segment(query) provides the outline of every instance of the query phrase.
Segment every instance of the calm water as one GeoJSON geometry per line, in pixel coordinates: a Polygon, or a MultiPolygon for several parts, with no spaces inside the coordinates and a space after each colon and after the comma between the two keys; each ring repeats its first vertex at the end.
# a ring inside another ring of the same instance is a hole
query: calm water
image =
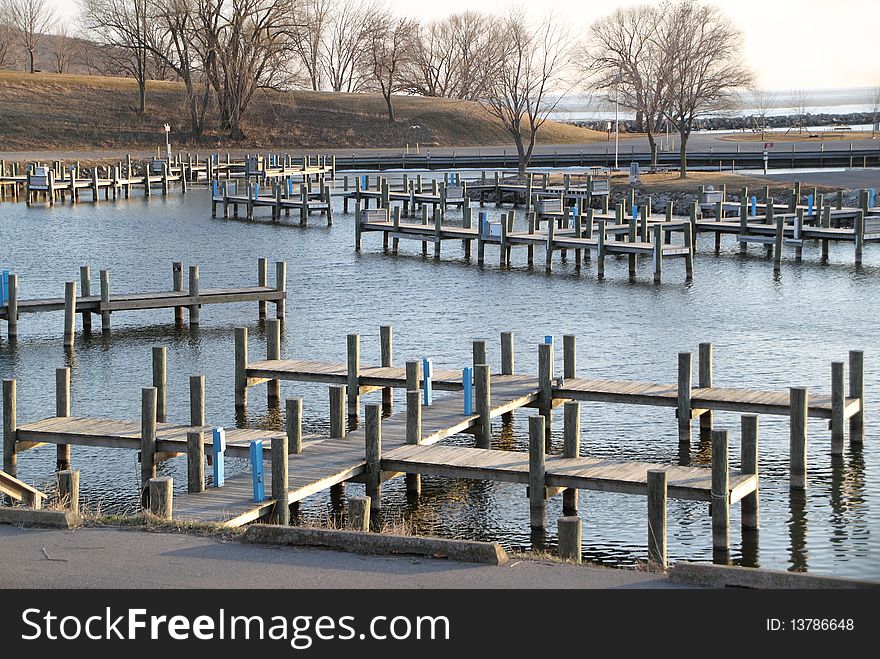
{"type": "MultiPolygon", "coordinates": [[[[740,258],[729,241],[721,258],[708,254],[711,238],[701,239],[694,283],[686,285],[681,261],[665,263],[663,285],[650,284],[647,266],[629,282],[625,260],[610,260],[605,283],[595,282],[595,265],[575,274],[571,259],[548,276],[525,266],[525,252],[515,250],[510,270],[497,268],[497,251],[489,247],[484,270],[463,261],[460,246],[444,245],[444,260],[422,259],[419,244],[403,242],[400,257],[383,256],[379,235],[365,234],[363,253],[354,253],[352,217],[337,214],[334,228],[288,226],[210,219],[208,192],[198,189],[184,196],[46,208],[0,203],[0,266],[19,273],[22,298],[61,295],[65,279],[78,279],[78,265],[90,263],[96,291],[98,269],[109,268],[114,291],[144,291],[170,288],[172,260],[200,264],[203,288],[256,282],[256,258],[287,259],[289,293],[283,352],[287,355],[344,362],[346,332],[362,333],[362,363],[379,363],[378,325],[394,324],[395,363],[430,355],[438,368],[469,365],[472,338],[488,337],[492,364],[500,368],[499,332],[514,330],[518,370],[536,371],[536,344],[545,335],[578,335],[579,374],[675,382],[677,352],[714,342],[716,384],[783,389],[793,385],[829,390],[831,360],[845,360],[849,349],[866,350],[867,429],[864,450],[848,447],[841,460],[831,460],[826,423],[810,421],[809,485],[805,497],[790,499],[787,482],[788,420],[780,417],[760,418],[761,527],[758,543],[741,543],[738,505],[732,509],[732,558],[739,563],[862,577],[880,577],[880,426],[872,413],[880,390],[877,301],[880,297],[880,246],[869,245],[862,269],[852,267],[852,248],[832,246],[830,265],[818,265],[818,248],[808,247],[800,266],[787,258],[778,278],[756,247],[750,257],[740,258]]],[[[175,330],[171,310],[115,313],[110,335],[78,336],[72,354],[62,349],[62,313],[22,317],[16,344],[0,338],[0,374],[18,379],[19,424],[50,416],[54,410],[54,368],[72,366],[72,414],[137,419],[140,412],[140,388],[150,385],[150,350],[155,344],[168,346],[168,420],[188,421],[188,374],[206,373],[208,421],[233,426],[233,327],[248,326],[251,356],[265,355],[265,336],[254,304],[203,307],[201,328],[175,330]]],[[[420,503],[407,503],[401,478],[383,488],[384,515],[409,520],[418,531],[445,536],[498,540],[508,548],[553,547],[561,497],[550,500],[547,537],[532,538],[523,486],[425,477],[420,503]]],[[[588,455],[676,464],[682,459],[709,466],[709,445],[695,435],[688,456],[680,453],[673,410],[583,403],[582,451],[588,455]]],[[[589,492],[581,494],[585,555],[591,560],[624,566],[646,557],[646,505],[644,497],[589,492]]],[[[73,447],[74,466],[82,471],[82,492],[92,508],[127,510],[135,504],[139,473],[135,452],[73,447]]],[[[669,501],[669,558],[711,559],[711,529],[706,503],[669,501]]],[[[327,394],[324,386],[282,383],[282,395],[305,397],[305,432],[327,432],[327,394]]],[[[45,447],[20,455],[19,477],[50,489],[55,448],[45,447]]],[[[509,427],[496,422],[494,446],[527,450],[527,412],[521,412],[509,427]]],[[[277,411],[267,411],[264,386],[251,389],[248,425],[280,427],[277,411]]],[[[738,416],[719,412],[715,426],[732,429],[731,466],[739,467],[738,416]]],[[[160,464],[160,473],[173,476],[178,489],[186,488],[185,459],[160,464]]],[[[323,517],[330,509],[329,497],[320,494],[304,504],[304,514],[323,517]]],[[[554,422],[553,451],[562,450],[561,410],[554,422]]]]}

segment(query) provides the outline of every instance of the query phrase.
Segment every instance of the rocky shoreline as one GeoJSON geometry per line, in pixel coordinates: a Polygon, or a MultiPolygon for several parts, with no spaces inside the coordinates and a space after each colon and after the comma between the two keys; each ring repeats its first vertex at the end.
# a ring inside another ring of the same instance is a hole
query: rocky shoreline
{"type": "MultiPolygon", "coordinates": [[[[869,125],[879,120],[880,116],[869,112],[856,113],[840,114],[823,113],[815,114],[809,113],[804,116],[802,122],[797,114],[772,116],[767,116],[765,120],[767,129],[796,128],[801,122],[804,126],[815,127],[846,127],[854,125],[869,125]]],[[[709,117],[697,120],[696,125],[696,130],[741,130],[750,131],[761,125],[761,118],[753,115],[734,117],[709,117]]],[[[571,123],[580,127],[603,131],[607,129],[607,120],[595,121],[575,121],[571,123]]],[[[622,133],[631,133],[642,132],[640,127],[635,120],[621,120],[620,129],[622,133]]]]}

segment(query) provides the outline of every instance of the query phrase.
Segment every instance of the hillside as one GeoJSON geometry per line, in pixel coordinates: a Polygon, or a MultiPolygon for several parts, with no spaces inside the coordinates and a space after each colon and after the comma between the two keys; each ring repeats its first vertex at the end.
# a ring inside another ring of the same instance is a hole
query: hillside
{"type": "MultiPolygon", "coordinates": [[[[36,74],[0,70],[0,151],[125,147],[153,147],[164,141],[162,127],[165,122],[172,124],[172,139],[177,147],[343,148],[396,147],[418,143],[443,146],[494,145],[511,143],[503,128],[476,103],[417,97],[395,97],[396,124],[388,124],[383,99],[378,95],[297,91],[289,93],[262,90],[255,95],[245,127],[247,138],[240,142],[230,142],[216,124],[199,144],[186,143],[187,117],[183,84],[157,81],[148,83],[148,116],[137,117],[137,86],[133,79],[78,75],[36,74]]],[[[545,143],[576,143],[605,140],[605,133],[548,121],[538,138],[545,143]]]]}

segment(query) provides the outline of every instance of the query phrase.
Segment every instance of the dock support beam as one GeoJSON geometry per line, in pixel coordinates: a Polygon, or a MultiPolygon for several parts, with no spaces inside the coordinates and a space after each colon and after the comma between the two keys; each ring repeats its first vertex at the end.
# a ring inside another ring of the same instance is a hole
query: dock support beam
{"type": "Polygon", "coordinates": [[[358,333],[347,334],[347,375],[348,415],[356,420],[359,415],[359,402],[360,386],[359,381],[360,359],[360,337],[358,333]]]}
{"type": "MultiPolygon", "coordinates": [[[[56,368],[56,417],[70,417],[70,368],[56,368]]],[[[71,446],[68,444],[58,444],[56,447],[56,471],[60,472],[71,469],[71,446]]]]}
{"type": "MultiPolygon", "coordinates": [[[[741,415],[741,470],[743,474],[751,474],[758,475],[758,416],[753,414],[741,415]]],[[[743,497],[741,504],[741,523],[743,530],[757,530],[760,526],[759,499],[759,491],[757,487],[755,491],[743,497]]]]}
{"type": "Polygon", "coordinates": [[[545,428],[548,433],[551,431],[552,423],[552,386],[553,364],[553,347],[552,343],[541,343],[538,347],[538,386],[539,390],[538,399],[538,406],[540,414],[544,420],[545,428]]]}
{"type": "Polygon", "coordinates": [[[166,392],[167,378],[166,374],[167,360],[167,352],[165,346],[157,346],[152,348],[152,382],[153,386],[157,391],[157,404],[156,413],[157,421],[161,422],[165,422],[166,418],[166,392]]]}
{"type": "Polygon", "coordinates": [[[492,436],[490,412],[491,406],[491,378],[489,366],[485,364],[474,365],[475,403],[475,410],[479,417],[476,432],[477,447],[482,448],[490,448],[492,436]]]}
{"type": "MultiPolygon", "coordinates": [[[[564,405],[564,440],[563,457],[568,458],[578,458],[580,451],[580,403],[576,401],[567,401],[564,405]]],[[[574,488],[568,488],[563,491],[563,514],[568,515],[578,515],[579,494],[578,490],[574,488]]]]}
{"type": "Polygon", "coordinates": [[[283,295],[275,302],[276,310],[276,318],[284,321],[286,313],[286,261],[279,261],[275,263],[276,281],[276,290],[283,295]]]}
{"type": "Polygon", "coordinates": [[[17,406],[16,381],[12,379],[3,379],[3,428],[4,432],[3,453],[3,470],[14,478],[17,474],[17,454],[16,450],[17,418],[17,406]]]}
{"type": "MultiPolygon", "coordinates": [[[[392,325],[384,325],[380,327],[380,339],[381,367],[392,367],[392,325]]],[[[386,413],[390,413],[393,408],[393,389],[389,387],[382,388],[382,400],[383,408],[386,413]]]]}
{"type": "Polygon", "coordinates": [[[546,528],[545,443],[545,424],[543,416],[539,414],[529,417],[529,495],[530,525],[533,530],[546,528]]]}
{"type": "Polygon", "coordinates": [[[563,336],[563,376],[564,380],[573,379],[576,377],[576,335],[567,334],[563,336]]]}
{"type": "Polygon", "coordinates": [[[155,457],[156,449],[156,411],[157,393],[154,387],[142,388],[141,440],[141,492],[142,508],[150,510],[150,482],[156,475],[155,457]]]}
{"type": "Polygon", "coordinates": [[[684,443],[690,443],[691,437],[691,399],[692,377],[692,354],[689,352],[681,352],[678,356],[678,364],[677,409],[679,436],[679,442],[684,443]]]}
{"type": "Polygon", "coordinates": [[[648,469],[647,474],[648,539],[648,559],[649,567],[655,567],[661,570],[665,571],[667,567],[667,474],[665,470],[659,469],[648,469]]]}
{"type": "Polygon", "coordinates": [[[100,286],[101,308],[102,332],[107,332],[110,328],[110,321],[111,313],[109,309],[110,297],[109,270],[100,270],[100,286]]]}
{"type": "Polygon", "coordinates": [[[501,332],[501,363],[502,361],[501,371],[502,375],[513,375],[515,372],[514,334],[510,332],[501,332]]]}
{"type": "MultiPolygon", "coordinates": [[[[267,321],[266,325],[267,329],[267,360],[279,360],[281,357],[281,321],[275,319],[267,321]]],[[[280,398],[280,380],[276,379],[270,379],[267,385],[268,393],[267,393],[269,405],[277,405],[280,398]]]]}
{"type": "Polygon", "coordinates": [[[860,407],[857,413],[850,417],[850,440],[851,444],[862,444],[864,440],[864,408],[865,404],[864,393],[864,353],[861,351],[849,351],[849,397],[858,399],[860,402],[860,407]]]}
{"type": "Polygon", "coordinates": [[[367,466],[367,476],[366,491],[371,500],[371,510],[378,512],[381,507],[381,415],[380,406],[368,403],[365,407],[365,455],[367,466]]]}
{"type": "Polygon", "coordinates": [[[200,306],[198,302],[199,296],[200,273],[199,272],[199,265],[189,266],[189,295],[193,301],[192,305],[189,307],[190,317],[190,326],[198,326],[200,322],[200,306]]]}
{"type": "Polygon", "coordinates": [[[149,480],[149,494],[150,512],[155,516],[161,519],[167,520],[171,520],[173,515],[173,479],[169,477],[154,478],[149,480]]]}
{"type": "Polygon", "coordinates": [[[75,515],[79,514],[80,471],[75,470],[66,469],[57,472],[58,502],[61,508],[67,510],[75,515]]]}
{"type": "Polygon", "coordinates": [[[832,375],[831,380],[831,419],[830,423],[831,431],[831,455],[843,455],[844,435],[845,377],[844,366],[844,362],[833,362],[831,371],[832,375]]]}
{"type": "MultiPolygon", "coordinates": [[[[80,281],[81,295],[84,297],[91,297],[91,271],[88,265],[80,266],[80,281]]],[[[84,333],[90,333],[92,328],[92,323],[91,312],[87,311],[82,311],[82,324],[84,333]]]]}
{"type": "Polygon", "coordinates": [[[729,482],[728,433],[724,430],[712,431],[712,460],[711,497],[713,541],[713,550],[724,552],[729,551],[729,482]]]}
{"type": "Polygon", "coordinates": [[[289,464],[288,459],[289,441],[286,435],[272,437],[271,444],[271,496],[276,501],[272,517],[279,525],[286,526],[290,525],[290,510],[288,504],[289,476],[289,464]]]}
{"type": "Polygon", "coordinates": [[[74,341],[76,306],[76,299],[77,295],[75,282],[65,282],[65,289],[64,316],[64,347],[69,348],[73,346],[74,341]]]}
{"type": "Polygon", "coordinates": [[[358,497],[352,497],[348,499],[348,504],[347,529],[352,531],[369,532],[370,516],[371,498],[367,496],[360,496],[358,497]]]}
{"type": "Polygon", "coordinates": [[[580,564],[582,561],[582,522],[580,518],[576,516],[564,516],[557,519],[558,549],[558,555],[560,559],[580,564]]]}
{"type": "Polygon", "coordinates": [[[790,489],[797,490],[804,490],[806,486],[807,458],[808,394],[807,390],[803,388],[790,388],[790,489]]]}
{"type": "Polygon", "coordinates": [[[246,373],[248,358],[248,332],[247,328],[235,328],[235,346],[234,350],[235,370],[235,403],[236,407],[246,407],[248,398],[248,379],[246,373]]]}
{"type": "Polygon", "coordinates": [[[187,489],[189,493],[199,493],[205,491],[205,458],[203,432],[192,431],[187,433],[187,489]]]}
{"type": "MultiPolygon", "coordinates": [[[[703,388],[712,387],[713,375],[713,347],[711,343],[699,343],[698,371],[698,387],[703,388]]],[[[713,424],[713,418],[714,414],[712,410],[703,410],[699,418],[699,425],[701,432],[707,431],[711,431],[713,424]]]]}
{"type": "MultiPolygon", "coordinates": [[[[258,260],[258,287],[268,287],[268,260],[264,257],[260,257],[258,260]]],[[[267,304],[264,300],[263,301],[258,302],[258,317],[261,321],[266,318],[267,304]]]]}
{"type": "MultiPolygon", "coordinates": [[[[417,388],[416,390],[407,390],[406,395],[406,444],[419,445],[421,442],[421,393],[417,388]]],[[[416,498],[421,494],[421,476],[418,474],[407,473],[405,477],[406,483],[406,491],[408,496],[416,498]]]]}
{"type": "MultiPolygon", "coordinates": [[[[183,292],[183,266],[181,262],[172,262],[172,284],[174,292],[183,292]]],[[[182,326],[183,322],[184,314],[183,308],[175,305],[173,314],[174,320],[176,326],[182,326]]]]}
{"type": "Polygon", "coordinates": [[[286,399],[286,411],[285,428],[288,441],[288,451],[292,454],[301,454],[303,449],[302,442],[302,424],[303,402],[302,398],[293,398],[291,399],[286,399]]]}

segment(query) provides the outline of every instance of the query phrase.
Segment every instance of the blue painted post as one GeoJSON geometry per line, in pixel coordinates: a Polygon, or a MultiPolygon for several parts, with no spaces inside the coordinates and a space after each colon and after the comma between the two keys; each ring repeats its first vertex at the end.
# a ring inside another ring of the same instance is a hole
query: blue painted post
{"type": "Polygon", "coordinates": [[[432,377],[433,375],[432,360],[424,357],[423,362],[423,403],[426,407],[432,405],[432,377]]]}
{"type": "Polygon", "coordinates": [[[217,197],[218,189],[218,181],[219,180],[215,179],[212,182],[212,197],[215,198],[217,197]]]}
{"type": "Polygon", "coordinates": [[[486,212],[482,211],[479,214],[479,218],[480,234],[483,239],[487,239],[487,216],[486,212]]]}
{"type": "Polygon", "coordinates": [[[874,188],[870,188],[869,191],[869,208],[873,208],[875,204],[876,194],[876,189],[874,188]]]}
{"type": "Polygon", "coordinates": [[[468,416],[473,414],[473,372],[471,367],[464,367],[463,372],[464,408],[464,415],[468,416]]]}
{"type": "Polygon", "coordinates": [[[293,193],[293,182],[291,178],[287,178],[287,197],[291,197],[293,193]]]}
{"type": "Polygon", "coordinates": [[[553,343],[553,336],[551,335],[545,335],[544,339],[544,343],[550,345],[554,344],[553,343]]]}
{"type": "Polygon", "coordinates": [[[814,202],[814,198],[812,194],[809,194],[807,198],[808,204],[808,216],[812,216],[813,212],[814,202]]]}
{"type": "Polygon", "coordinates": [[[361,179],[362,181],[362,189],[367,191],[368,187],[368,175],[362,175],[361,179]]]}
{"type": "Polygon", "coordinates": [[[261,503],[265,498],[264,474],[263,463],[263,444],[262,440],[254,440],[250,442],[250,460],[252,472],[253,490],[253,499],[254,503],[261,503]]]}
{"type": "Polygon", "coordinates": [[[218,427],[212,429],[213,443],[213,472],[214,487],[222,487],[225,482],[225,453],[226,447],[225,436],[225,432],[223,428],[218,427]]]}
{"type": "Polygon", "coordinates": [[[255,182],[253,190],[254,190],[254,196],[253,194],[254,199],[257,199],[259,195],[259,182],[255,182]]]}
{"type": "Polygon", "coordinates": [[[754,218],[757,214],[757,210],[756,208],[757,200],[756,196],[751,196],[751,210],[750,215],[754,218]]]}
{"type": "Polygon", "coordinates": [[[638,219],[638,207],[637,205],[633,205],[632,210],[632,217],[633,221],[637,221],[638,219]]]}
{"type": "Polygon", "coordinates": [[[5,306],[7,302],[9,295],[8,291],[9,285],[9,271],[5,269],[2,273],[2,279],[0,279],[0,306],[5,306]]]}

